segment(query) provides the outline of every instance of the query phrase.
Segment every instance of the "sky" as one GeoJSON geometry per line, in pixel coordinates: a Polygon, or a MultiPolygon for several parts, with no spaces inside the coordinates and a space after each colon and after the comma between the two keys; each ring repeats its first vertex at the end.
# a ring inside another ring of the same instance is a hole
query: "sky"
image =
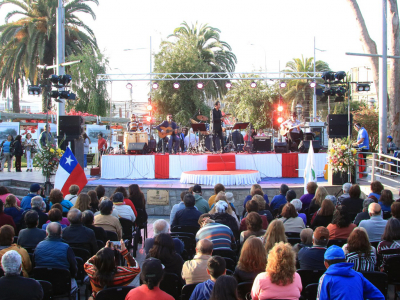
{"type": "MultiPolygon", "coordinates": [[[[175,0],[132,1],[126,0],[99,0],[100,5],[90,4],[96,15],[96,20],[82,14],[78,16],[95,32],[99,47],[110,60],[110,74],[148,73],[150,69],[150,36],[152,43],[152,53],[158,53],[161,40],[166,40],[168,35],[184,21],[191,25],[195,23],[206,24],[221,30],[220,39],[229,43],[238,60],[236,72],[264,71],[275,72],[284,69],[286,63],[294,58],[313,56],[315,36],[316,48],[326,51],[316,51],[316,58],[327,62],[333,71],[348,71],[353,67],[368,66],[368,59],[362,57],[346,56],[345,52],[363,53],[356,21],[347,0],[330,1],[326,0],[257,0],[249,1],[205,0],[201,1],[175,0]],[[123,49],[135,49],[127,52],[123,49]]],[[[377,44],[379,54],[382,50],[382,1],[374,0],[358,0],[359,4],[370,34],[377,44]]],[[[125,86],[127,82],[114,82],[112,92],[112,100],[116,102],[130,101],[129,91],[125,86]]],[[[147,102],[148,84],[143,82],[133,82],[132,98],[134,102],[147,102]]],[[[4,15],[14,8],[10,5],[0,8],[0,24],[4,24],[4,15]]]]}

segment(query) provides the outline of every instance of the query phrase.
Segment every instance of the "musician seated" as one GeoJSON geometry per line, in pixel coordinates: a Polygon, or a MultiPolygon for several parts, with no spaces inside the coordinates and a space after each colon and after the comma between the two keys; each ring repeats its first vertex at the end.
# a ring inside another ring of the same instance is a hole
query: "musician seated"
{"type": "Polygon", "coordinates": [[[243,136],[239,130],[237,128],[234,132],[233,130],[232,136],[232,140],[236,148],[238,147],[238,144],[244,144],[244,140],[243,136]]]}
{"type": "Polygon", "coordinates": [[[290,119],[287,120],[280,125],[282,129],[287,131],[286,138],[289,146],[289,150],[295,152],[293,151],[298,151],[298,146],[303,139],[303,132],[300,127],[301,123],[300,121],[296,119],[298,114],[294,111],[291,115],[290,119]]]}
{"type": "Polygon", "coordinates": [[[257,130],[259,131],[258,132],[256,136],[266,136],[261,128],[257,130]]]}
{"type": "Polygon", "coordinates": [[[128,132],[135,132],[139,131],[138,124],[136,117],[135,113],[134,115],[133,113],[131,116],[131,121],[127,123],[126,128],[128,132]]]}
{"type": "Polygon", "coordinates": [[[198,146],[199,138],[193,133],[193,129],[191,127],[190,130],[186,137],[185,138],[184,143],[185,141],[185,148],[188,149],[193,148],[198,146]]]}
{"type": "Polygon", "coordinates": [[[170,135],[170,137],[168,143],[168,149],[170,154],[172,154],[172,149],[174,146],[174,153],[178,153],[180,140],[179,137],[175,131],[178,127],[176,123],[172,121],[172,115],[170,114],[168,115],[167,116],[167,120],[163,122],[156,127],[159,132],[162,135],[167,134],[165,135],[170,135]]]}

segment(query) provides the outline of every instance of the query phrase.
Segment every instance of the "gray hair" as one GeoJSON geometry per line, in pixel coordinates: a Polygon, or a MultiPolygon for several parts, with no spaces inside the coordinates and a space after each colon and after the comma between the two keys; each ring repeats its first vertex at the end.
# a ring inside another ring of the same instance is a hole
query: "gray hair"
{"type": "Polygon", "coordinates": [[[46,231],[49,237],[61,237],[62,230],[61,225],[57,222],[50,222],[46,228],[46,231]]]}
{"type": "Polygon", "coordinates": [[[343,184],[342,188],[344,193],[348,193],[352,185],[353,184],[346,182],[348,183],[343,184]]]}
{"type": "Polygon", "coordinates": [[[154,235],[155,236],[162,233],[169,233],[169,224],[166,220],[162,219],[159,219],[155,221],[153,225],[154,235]]]}
{"type": "Polygon", "coordinates": [[[290,203],[294,206],[297,212],[301,211],[303,203],[302,203],[300,199],[293,199],[290,203]]]}
{"type": "Polygon", "coordinates": [[[80,224],[81,222],[82,214],[80,210],[75,208],[71,208],[67,215],[68,221],[72,224],[80,224]]]}
{"type": "Polygon", "coordinates": [[[31,199],[31,207],[33,208],[37,208],[41,210],[42,210],[42,207],[44,202],[41,196],[36,196],[31,199]]]}
{"type": "Polygon", "coordinates": [[[337,198],[333,195],[328,195],[324,198],[331,201],[332,201],[332,202],[334,205],[335,207],[337,203],[337,198]]]}
{"type": "Polygon", "coordinates": [[[368,208],[370,204],[375,202],[374,199],[370,198],[368,198],[364,200],[363,203],[363,211],[368,211],[368,208]]]}
{"type": "Polygon", "coordinates": [[[5,253],[2,257],[1,262],[2,267],[6,275],[19,275],[21,271],[21,267],[22,261],[20,254],[16,251],[14,250],[10,250],[5,253]]]}

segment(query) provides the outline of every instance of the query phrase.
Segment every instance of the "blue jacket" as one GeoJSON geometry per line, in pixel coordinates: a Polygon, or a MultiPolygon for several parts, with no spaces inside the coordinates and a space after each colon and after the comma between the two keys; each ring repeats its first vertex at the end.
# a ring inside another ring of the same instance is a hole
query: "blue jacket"
{"type": "Polygon", "coordinates": [[[21,208],[25,210],[30,210],[31,208],[31,201],[33,197],[38,196],[38,195],[33,193],[29,193],[28,195],[22,198],[21,203],[21,208]]]}
{"type": "Polygon", "coordinates": [[[190,300],[207,300],[210,298],[212,290],[214,286],[214,282],[212,280],[208,279],[207,281],[197,284],[190,298],[190,300]]]}
{"type": "Polygon", "coordinates": [[[184,225],[195,226],[199,227],[198,221],[199,217],[203,214],[199,211],[198,211],[196,207],[184,207],[186,208],[177,212],[176,213],[174,218],[171,222],[171,228],[178,225],[184,225]]]}
{"type": "Polygon", "coordinates": [[[287,202],[285,195],[279,194],[281,195],[278,195],[274,196],[270,204],[270,210],[273,211],[276,209],[279,209],[280,206],[286,204],[287,202]]]}
{"type": "Polygon", "coordinates": [[[4,208],[4,213],[12,217],[14,221],[15,225],[20,224],[21,219],[24,212],[24,210],[22,209],[18,209],[15,207],[6,207],[8,208],[4,208]]]}
{"type": "Polygon", "coordinates": [[[318,289],[317,300],[334,299],[343,300],[350,299],[348,300],[379,299],[385,300],[385,298],[381,292],[360,273],[353,270],[354,263],[338,263],[330,266],[320,279],[318,289]]]}
{"type": "MultiPolygon", "coordinates": [[[[63,209],[63,213],[68,213],[70,209],[74,206],[70,201],[64,199],[59,203],[61,204],[63,209]]],[[[54,203],[50,203],[50,210],[51,208],[53,204],[54,203]]]]}

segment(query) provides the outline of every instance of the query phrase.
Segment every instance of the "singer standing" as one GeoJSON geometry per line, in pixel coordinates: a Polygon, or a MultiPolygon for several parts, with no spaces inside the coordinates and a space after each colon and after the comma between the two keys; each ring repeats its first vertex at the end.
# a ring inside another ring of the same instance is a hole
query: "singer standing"
{"type": "Polygon", "coordinates": [[[222,154],[223,150],[223,139],[222,126],[222,122],[224,118],[220,109],[221,105],[220,101],[216,101],[214,105],[213,114],[213,142],[214,148],[213,146],[214,151],[216,151],[220,150],[222,154]],[[220,140],[220,149],[216,150],[216,142],[217,136],[220,140]]]}

